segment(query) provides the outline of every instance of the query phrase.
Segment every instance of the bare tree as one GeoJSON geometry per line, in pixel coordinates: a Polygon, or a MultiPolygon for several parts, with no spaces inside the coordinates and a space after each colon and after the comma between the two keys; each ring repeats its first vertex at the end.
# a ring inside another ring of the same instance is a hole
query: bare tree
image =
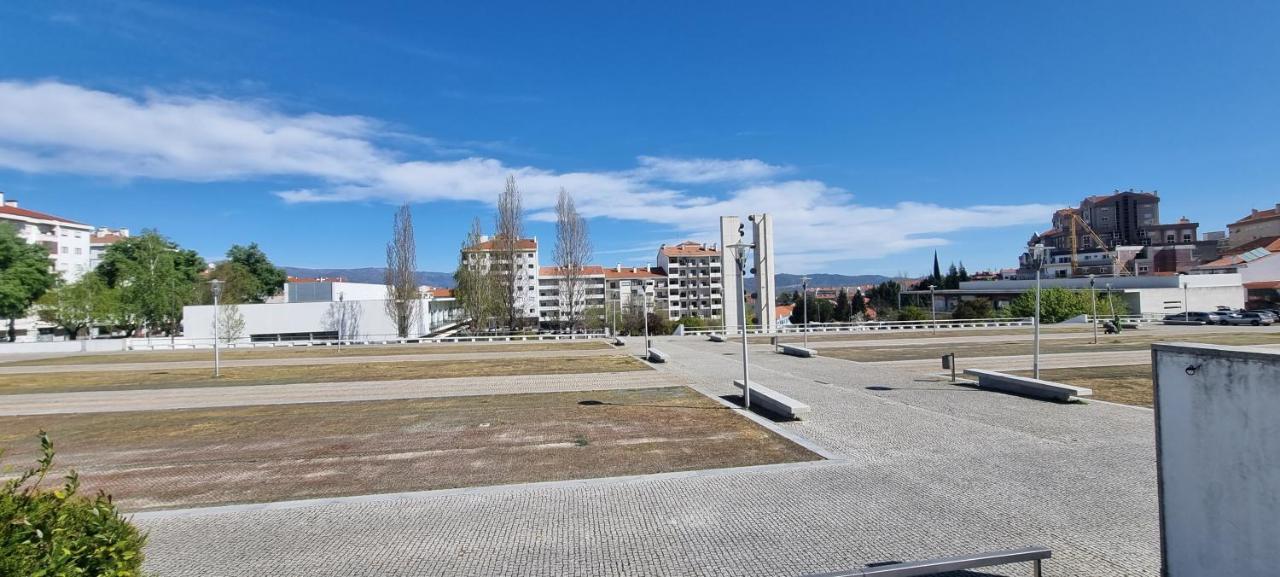
{"type": "Polygon", "coordinates": [[[215,337],[224,344],[230,344],[243,337],[246,324],[237,304],[219,305],[215,313],[218,318],[215,324],[218,331],[215,337]]]}
{"type": "Polygon", "coordinates": [[[478,217],[473,223],[467,238],[464,242],[455,274],[455,293],[459,304],[470,321],[472,330],[488,327],[497,307],[494,277],[489,267],[491,263],[483,258],[483,253],[477,250],[483,239],[483,233],[478,217]]]}
{"type": "Polygon", "coordinates": [[[334,332],[340,340],[354,340],[360,336],[360,325],[363,309],[358,301],[340,300],[332,302],[322,318],[322,324],[326,330],[334,332]]]}
{"type": "Polygon", "coordinates": [[[567,324],[569,329],[576,329],[580,320],[579,312],[585,305],[586,292],[585,287],[584,269],[592,256],[592,249],[586,223],[577,211],[572,197],[561,187],[556,205],[557,229],[555,260],[563,277],[561,289],[561,310],[567,304],[567,324]]]}
{"type": "Polygon", "coordinates": [[[523,213],[521,197],[513,176],[508,176],[504,190],[499,197],[495,241],[497,273],[500,302],[503,306],[503,312],[507,319],[507,328],[513,331],[517,329],[523,316],[522,303],[519,297],[521,292],[521,269],[517,261],[520,253],[519,242],[523,234],[523,213]]]}
{"type": "Polygon", "coordinates": [[[412,217],[408,203],[400,207],[393,220],[393,237],[386,247],[386,266],[384,280],[387,293],[385,308],[386,312],[396,326],[398,336],[402,338],[408,337],[410,329],[415,325],[420,313],[420,296],[416,277],[417,263],[412,217]]]}

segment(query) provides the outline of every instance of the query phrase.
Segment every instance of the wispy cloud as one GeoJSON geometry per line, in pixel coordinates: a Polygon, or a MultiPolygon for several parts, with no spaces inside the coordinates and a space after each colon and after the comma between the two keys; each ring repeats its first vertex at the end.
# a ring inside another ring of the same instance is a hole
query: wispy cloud
{"type": "Polygon", "coordinates": [[[475,155],[451,159],[409,159],[394,144],[412,140],[429,148],[441,146],[435,139],[393,131],[377,120],[364,117],[285,113],[265,102],[175,95],[153,92],[134,97],[55,82],[0,82],[0,168],[33,173],[69,173],[118,178],[148,178],[193,181],[242,181],[282,176],[311,181],[303,187],[275,192],[287,203],[374,201],[409,202],[458,201],[493,202],[507,175],[516,176],[532,220],[550,221],[558,189],[570,190],[585,216],[652,223],[694,238],[714,240],[719,216],[767,212],[775,217],[779,258],[785,270],[805,270],[831,262],[878,257],[949,242],[947,235],[961,230],[1005,227],[1041,221],[1054,207],[1042,204],[990,205],[950,207],[929,203],[869,204],[843,189],[815,180],[787,178],[795,169],[754,159],[638,157],[635,166],[619,170],[562,172],[536,166],[510,165],[498,159],[475,155]]]}

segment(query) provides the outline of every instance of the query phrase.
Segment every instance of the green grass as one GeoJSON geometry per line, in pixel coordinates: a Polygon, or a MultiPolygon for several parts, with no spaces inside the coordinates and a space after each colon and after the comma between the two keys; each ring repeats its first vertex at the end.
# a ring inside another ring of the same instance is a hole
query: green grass
{"type": "MultiPolygon", "coordinates": [[[[1131,405],[1147,407],[1153,406],[1153,383],[1151,365],[1147,364],[1132,365],[1051,369],[1042,369],[1039,377],[1043,380],[1090,388],[1095,394],[1089,398],[1131,405]]],[[[1010,371],[1011,374],[1030,376],[1032,371],[1010,371]]]]}

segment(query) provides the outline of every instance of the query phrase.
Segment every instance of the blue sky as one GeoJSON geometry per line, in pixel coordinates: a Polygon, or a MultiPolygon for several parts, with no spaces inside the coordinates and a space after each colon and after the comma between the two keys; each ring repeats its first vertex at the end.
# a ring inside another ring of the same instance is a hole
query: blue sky
{"type": "Polygon", "coordinates": [[[590,221],[598,262],[644,264],[662,241],[715,240],[716,215],[766,211],[775,215],[781,272],[925,273],[934,250],[973,269],[1014,265],[1020,244],[1049,221],[1049,210],[1113,189],[1158,189],[1166,221],[1185,215],[1214,231],[1256,208],[1280,202],[1280,3],[944,1],[617,3],[418,3],[330,2],[216,3],[10,1],[0,4],[0,189],[26,206],[98,225],[154,228],[214,259],[233,243],[258,242],[280,264],[321,267],[380,266],[395,204],[414,205],[422,269],[450,271],[471,218],[492,226],[492,206],[506,174],[515,174],[526,195],[530,230],[549,245],[554,233],[546,212],[560,186],[570,191],[590,221]]]}

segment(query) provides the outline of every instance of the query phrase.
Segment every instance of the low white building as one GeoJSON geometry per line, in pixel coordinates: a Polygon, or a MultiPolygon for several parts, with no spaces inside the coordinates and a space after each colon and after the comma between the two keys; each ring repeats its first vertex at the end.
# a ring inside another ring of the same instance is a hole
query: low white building
{"type": "MultiPolygon", "coordinates": [[[[1191,311],[1213,311],[1219,307],[1244,308],[1245,294],[1240,273],[1200,274],[1144,276],[1095,277],[1094,289],[1100,293],[1108,292],[1125,300],[1131,314],[1157,315],[1191,311]]],[[[961,282],[960,288],[933,291],[936,311],[950,312],[962,301],[983,298],[989,299],[995,308],[1004,308],[1020,295],[1035,288],[1035,280],[1018,279],[961,282]]],[[[1076,290],[1089,290],[1089,278],[1042,278],[1042,289],[1061,288],[1076,290]]],[[[931,291],[927,290],[903,291],[903,295],[915,295],[919,298],[929,298],[931,291]]]]}
{"type": "MultiPolygon", "coordinates": [[[[240,342],[287,341],[369,340],[397,339],[395,324],[385,308],[385,299],[349,300],[345,300],[234,305],[235,313],[226,304],[219,307],[223,314],[219,321],[225,327],[227,318],[238,314],[244,323],[242,329],[233,335],[222,329],[222,339],[240,342]]],[[[457,321],[461,316],[452,297],[427,297],[418,302],[421,312],[410,338],[433,334],[457,321]]],[[[215,337],[214,324],[215,307],[211,305],[184,306],[183,337],[198,340],[211,340],[215,337]]]]}

